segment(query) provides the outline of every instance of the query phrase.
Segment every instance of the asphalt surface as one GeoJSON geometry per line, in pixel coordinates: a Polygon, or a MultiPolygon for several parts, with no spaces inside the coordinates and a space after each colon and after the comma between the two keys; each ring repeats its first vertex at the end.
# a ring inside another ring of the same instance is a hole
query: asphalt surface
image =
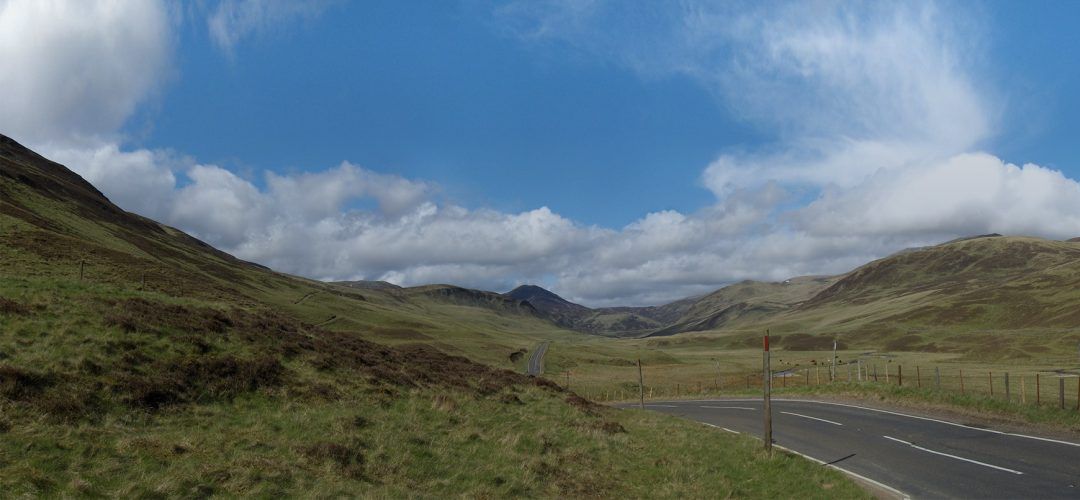
{"type": "MultiPolygon", "coordinates": [[[[982,429],[918,416],[835,403],[773,399],[773,436],[777,445],[894,489],[901,496],[916,498],[1080,498],[1080,444],[982,429]]],[[[645,409],[676,415],[708,424],[730,432],[747,433],[760,437],[763,429],[763,404],[760,398],[694,401],[649,402],[645,409]]]]}
{"type": "Polygon", "coordinates": [[[541,343],[540,343],[530,356],[525,373],[528,375],[538,376],[542,374],[543,370],[543,358],[550,343],[546,341],[541,343]]]}

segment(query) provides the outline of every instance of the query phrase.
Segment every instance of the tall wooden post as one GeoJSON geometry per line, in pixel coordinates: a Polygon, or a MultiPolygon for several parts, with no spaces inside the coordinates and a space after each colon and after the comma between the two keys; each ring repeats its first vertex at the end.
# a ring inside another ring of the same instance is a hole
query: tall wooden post
{"type": "Polygon", "coordinates": [[[1022,404],[1026,404],[1026,378],[1022,373],[1021,377],[1020,400],[1022,404]]]}
{"type": "Polygon", "coordinates": [[[643,376],[642,365],[639,357],[637,361],[637,365],[639,373],[639,395],[640,409],[644,410],[644,395],[643,376]]]}
{"type": "Polygon", "coordinates": [[[1040,378],[1040,374],[1036,372],[1036,406],[1039,406],[1041,403],[1041,395],[1040,378]]]}
{"type": "Polygon", "coordinates": [[[837,357],[836,353],[837,347],[837,342],[834,338],[833,347],[833,352],[831,368],[830,373],[830,382],[835,382],[837,377],[836,378],[837,357]]]}
{"type": "Polygon", "coordinates": [[[898,365],[898,386],[902,386],[902,365],[898,365]]]}
{"type": "Polygon", "coordinates": [[[917,388],[921,390],[921,373],[920,368],[917,364],[916,366],[917,378],[917,388]]]}
{"type": "Polygon", "coordinates": [[[963,395],[965,391],[964,386],[964,382],[962,369],[959,369],[959,373],[960,383],[961,394],[963,395]]]}
{"type": "Polygon", "coordinates": [[[770,362],[769,339],[769,333],[767,329],[764,339],[763,346],[763,385],[764,407],[764,437],[765,449],[771,452],[772,446],[772,423],[771,400],[771,375],[770,362]]]}
{"type": "Polygon", "coordinates": [[[989,391],[989,393],[991,397],[992,398],[994,394],[993,387],[992,375],[992,371],[988,371],[989,391]]]}
{"type": "Polygon", "coordinates": [[[1065,409],[1065,381],[1064,377],[1059,376],[1059,408],[1063,410],[1065,409]]]}
{"type": "Polygon", "coordinates": [[[723,381],[721,369],[720,365],[719,360],[716,360],[717,376],[718,384],[718,388],[719,390],[723,390],[723,381]]]}
{"type": "Polygon", "coordinates": [[[1005,396],[1006,400],[1011,402],[1011,392],[1010,385],[1009,374],[1007,371],[1004,375],[1004,380],[1005,396]]]}
{"type": "Polygon", "coordinates": [[[935,389],[940,390],[941,388],[940,371],[940,367],[935,367],[935,389]]]}
{"type": "Polygon", "coordinates": [[[85,260],[81,260],[80,262],[79,269],[79,282],[83,281],[84,277],[84,274],[85,260]]]}

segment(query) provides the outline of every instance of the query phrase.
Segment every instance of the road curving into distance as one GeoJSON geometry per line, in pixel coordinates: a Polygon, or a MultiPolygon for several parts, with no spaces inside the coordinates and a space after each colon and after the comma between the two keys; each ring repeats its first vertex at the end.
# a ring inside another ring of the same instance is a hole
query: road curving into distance
{"type": "MultiPolygon", "coordinates": [[[[832,402],[773,399],[773,434],[776,445],[847,472],[899,496],[918,498],[1080,498],[1080,444],[1071,442],[992,430],[903,413],[832,402]]],[[[762,400],[758,398],[657,402],[646,403],[647,409],[695,420],[728,432],[749,434],[760,437],[763,429],[762,400]]]]}
{"type": "Polygon", "coordinates": [[[539,344],[535,350],[531,354],[526,367],[526,375],[537,376],[541,375],[543,371],[543,359],[549,344],[550,344],[549,340],[539,344]]]}

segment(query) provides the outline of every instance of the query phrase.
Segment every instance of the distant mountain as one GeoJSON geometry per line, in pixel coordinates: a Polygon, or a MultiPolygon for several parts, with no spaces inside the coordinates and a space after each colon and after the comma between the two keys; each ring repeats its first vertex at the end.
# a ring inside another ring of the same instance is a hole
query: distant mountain
{"type": "Polygon", "coordinates": [[[522,285],[503,295],[513,299],[528,302],[547,318],[560,326],[573,329],[579,326],[585,318],[592,314],[592,310],[587,307],[568,301],[556,294],[541,287],[533,285],[522,285]]]}
{"type": "Polygon", "coordinates": [[[485,308],[498,312],[526,315],[544,318],[544,316],[534,305],[529,302],[493,292],[471,289],[445,284],[438,284],[404,288],[390,293],[410,298],[423,297],[440,303],[460,306],[485,308]]]}
{"type": "MultiPolygon", "coordinates": [[[[778,331],[819,332],[860,332],[887,336],[937,327],[1001,329],[1080,327],[1080,239],[1059,241],[988,234],[957,239],[930,247],[909,248],[860,267],[844,275],[796,277],[782,282],[745,281],[726,286],[706,295],[659,306],[592,308],[572,303],[540,287],[527,284],[506,295],[530,302],[544,317],[568,329],[591,334],[634,337],[671,335],[680,333],[774,328],[778,331]]],[[[907,348],[917,348],[919,340],[909,336],[907,348]]]]}
{"type": "Polygon", "coordinates": [[[708,295],[683,299],[661,306],[589,308],[569,301],[539,286],[525,285],[508,292],[507,296],[528,301],[545,317],[563,327],[585,333],[625,337],[663,335],[720,328],[735,319],[748,319],[786,310],[809,298],[832,283],[837,278],[825,277],[803,277],[776,283],[746,281],[720,289],[708,295]]]}
{"type": "Polygon", "coordinates": [[[737,322],[743,323],[763,320],[780,313],[790,310],[808,300],[841,278],[833,276],[809,276],[793,278],[780,282],[743,281],[720,289],[696,300],[674,321],[666,327],[651,333],[652,336],[670,335],[676,333],[719,329],[737,322]]]}

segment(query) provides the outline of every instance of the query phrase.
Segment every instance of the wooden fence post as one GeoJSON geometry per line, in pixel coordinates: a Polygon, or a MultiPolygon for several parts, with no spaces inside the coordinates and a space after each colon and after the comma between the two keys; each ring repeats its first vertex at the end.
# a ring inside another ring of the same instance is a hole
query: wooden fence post
{"type": "Polygon", "coordinates": [[[1021,373],[1021,379],[1020,396],[1021,404],[1026,404],[1026,377],[1021,373]]]}
{"type": "Polygon", "coordinates": [[[1059,376],[1059,408],[1063,410],[1065,409],[1065,404],[1064,393],[1065,395],[1064,377],[1059,376]]]}
{"type": "Polygon", "coordinates": [[[989,391],[990,397],[992,398],[994,394],[993,388],[992,375],[992,371],[988,371],[989,391]]]}
{"type": "Polygon", "coordinates": [[[921,390],[921,373],[920,368],[917,364],[916,366],[917,382],[917,388],[921,390]]]}
{"type": "Polygon", "coordinates": [[[898,365],[898,386],[902,388],[902,365],[898,365]]]}
{"type": "Polygon", "coordinates": [[[639,385],[640,409],[643,410],[645,409],[644,404],[644,395],[643,374],[642,365],[639,357],[637,361],[637,365],[639,374],[639,385]]]}
{"type": "Polygon", "coordinates": [[[940,367],[935,366],[935,389],[940,390],[941,388],[940,371],[940,367]]]}
{"type": "Polygon", "coordinates": [[[1036,406],[1041,406],[1041,395],[1040,378],[1040,374],[1036,372],[1036,406]]]}
{"type": "Polygon", "coordinates": [[[959,370],[960,387],[962,396],[965,392],[964,385],[964,381],[963,377],[962,368],[957,370],[959,370]]]}
{"type": "Polygon", "coordinates": [[[1011,402],[1010,383],[1009,377],[1009,373],[1007,371],[1004,375],[1004,379],[1005,395],[1006,401],[1011,402]]]}

